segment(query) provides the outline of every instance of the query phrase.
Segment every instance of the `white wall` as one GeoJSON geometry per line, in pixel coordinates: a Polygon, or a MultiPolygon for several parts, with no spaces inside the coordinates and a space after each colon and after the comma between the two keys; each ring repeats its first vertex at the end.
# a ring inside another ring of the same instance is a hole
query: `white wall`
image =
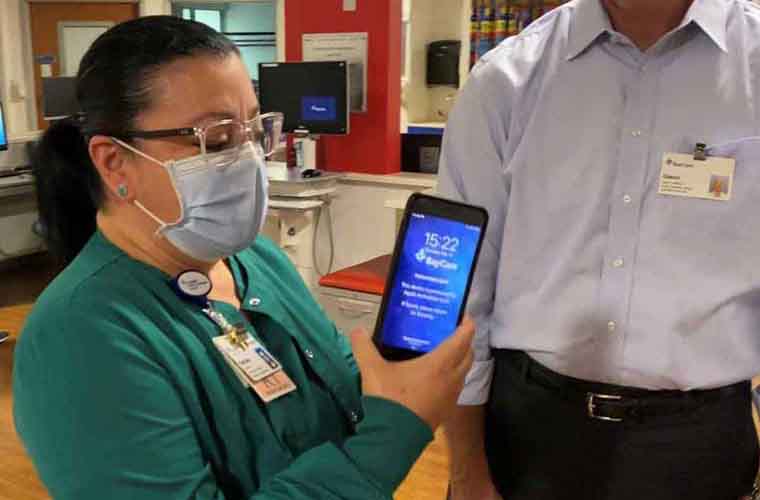
{"type": "Polygon", "coordinates": [[[23,135],[36,128],[36,121],[33,88],[33,80],[31,76],[31,49],[28,45],[30,40],[28,20],[28,9],[24,0],[0,0],[0,66],[0,96],[4,105],[9,135],[12,138],[23,135]]]}
{"type": "Polygon", "coordinates": [[[426,85],[426,69],[427,47],[431,41],[450,39],[462,41],[462,51],[460,59],[460,78],[462,84],[469,71],[469,12],[470,0],[410,0],[410,46],[408,52],[410,59],[408,66],[409,71],[408,80],[404,94],[405,109],[403,111],[409,122],[442,121],[433,114],[433,102],[441,94],[451,94],[452,90],[445,88],[428,89],[426,85]]]}
{"type": "MultiPolygon", "coordinates": [[[[397,200],[403,205],[412,193],[431,189],[430,185],[395,185],[382,180],[383,176],[366,176],[378,178],[376,182],[351,181],[345,180],[339,183],[337,192],[331,207],[335,244],[335,259],[333,271],[355,265],[381,255],[392,253],[396,236],[396,210],[385,206],[387,202],[397,200]]],[[[329,244],[327,225],[322,221],[319,228],[316,248],[321,269],[325,270],[328,264],[329,244]]]]}

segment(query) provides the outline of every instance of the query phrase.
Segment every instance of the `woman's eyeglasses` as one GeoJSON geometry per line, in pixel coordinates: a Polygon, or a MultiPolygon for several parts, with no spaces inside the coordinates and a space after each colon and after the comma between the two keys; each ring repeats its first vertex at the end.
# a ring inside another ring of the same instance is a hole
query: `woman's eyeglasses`
{"type": "MultiPolygon", "coordinates": [[[[260,147],[266,159],[270,156],[279,144],[285,116],[277,111],[259,115],[254,118],[245,122],[234,119],[227,119],[211,123],[206,126],[143,131],[137,130],[120,133],[116,137],[123,139],[137,138],[142,139],[158,139],[176,137],[193,137],[194,143],[204,155],[228,151],[232,153],[238,151],[240,146],[249,141],[260,147]]],[[[233,162],[238,158],[226,158],[225,164],[233,162]]]]}

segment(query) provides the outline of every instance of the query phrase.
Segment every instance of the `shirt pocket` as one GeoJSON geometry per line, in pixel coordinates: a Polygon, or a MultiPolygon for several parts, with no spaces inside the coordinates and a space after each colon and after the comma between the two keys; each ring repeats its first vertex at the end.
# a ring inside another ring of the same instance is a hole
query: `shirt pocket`
{"type": "MultiPolygon", "coordinates": [[[[753,212],[760,209],[760,163],[760,137],[749,137],[708,146],[707,151],[708,156],[734,159],[735,163],[732,195],[732,199],[724,204],[733,205],[726,210],[737,218],[736,223],[741,224],[743,219],[751,218],[756,219],[753,212]]],[[[720,204],[724,202],[716,202],[720,204]]]]}
{"type": "Polygon", "coordinates": [[[666,260],[669,264],[666,273],[670,279],[688,279],[688,273],[700,273],[707,279],[724,280],[728,283],[736,283],[747,279],[760,264],[757,249],[760,244],[760,151],[760,137],[750,137],[712,145],[707,148],[708,156],[735,159],[732,195],[731,200],[723,201],[663,195],[658,193],[656,185],[651,203],[644,207],[639,255],[642,263],[660,268],[666,260]]]}

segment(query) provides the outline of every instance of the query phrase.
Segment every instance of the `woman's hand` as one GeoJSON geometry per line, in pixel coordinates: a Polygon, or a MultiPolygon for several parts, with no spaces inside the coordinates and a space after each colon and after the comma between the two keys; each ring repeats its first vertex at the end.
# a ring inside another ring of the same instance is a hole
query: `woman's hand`
{"type": "Polygon", "coordinates": [[[380,397],[394,401],[408,408],[435,430],[454,408],[473,360],[471,344],[475,331],[475,324],[466,317],[455,333],[431,352],[414,360],[399,362],[389,362],[381,357],[368,333],[361,329],[353,331],[350,335],[354,355],[362,374],[362,387],[364,395],[380,397]]]}

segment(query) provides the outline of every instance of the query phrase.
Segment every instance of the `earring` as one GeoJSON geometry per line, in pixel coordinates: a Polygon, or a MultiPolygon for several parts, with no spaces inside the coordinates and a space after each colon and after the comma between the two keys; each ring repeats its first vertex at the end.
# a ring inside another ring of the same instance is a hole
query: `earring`
{"type": "Polygon", "coordinates": [[[117,188],[117,192],[120,198],[126,198],[128,194],[128,189],[126,185],[124,184],[120,184],[117,188]]]}

